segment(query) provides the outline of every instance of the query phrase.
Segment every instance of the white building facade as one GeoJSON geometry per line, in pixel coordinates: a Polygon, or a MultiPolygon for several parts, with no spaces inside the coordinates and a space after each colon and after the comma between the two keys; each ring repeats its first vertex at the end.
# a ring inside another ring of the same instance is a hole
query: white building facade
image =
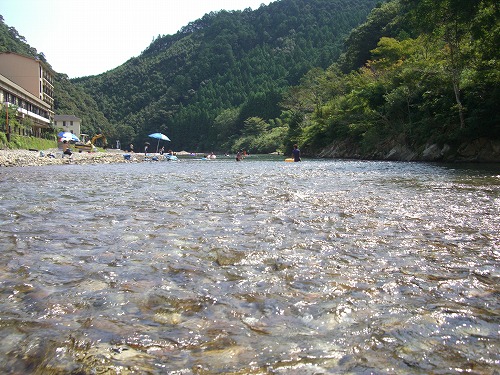
{"type": "Polygon", "coordinates": [[[66,132],[70,132],[74,134],[79,138],[81,138],[81,119],[73,115],[54,115],[54,125],[56,129],[60,129],[66,132]]]}

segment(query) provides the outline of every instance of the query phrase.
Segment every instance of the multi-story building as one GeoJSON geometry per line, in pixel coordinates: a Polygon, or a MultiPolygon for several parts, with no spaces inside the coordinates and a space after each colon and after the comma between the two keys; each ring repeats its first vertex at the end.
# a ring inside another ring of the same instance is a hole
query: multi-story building
{"type": "Polygon", "coordinates": [[[0,53],[0,105],[16,106],[17,110],[17,117],[21,123],[27,123],[23,119],[30,118],[29,127],[9,128],[10,132],[22,135],[30,135],[41,137],[44,129],[52,129],[54,114],[54,88],[53,84],[54,72],[48,64],[40,60],[10,52],[0,53]]]}

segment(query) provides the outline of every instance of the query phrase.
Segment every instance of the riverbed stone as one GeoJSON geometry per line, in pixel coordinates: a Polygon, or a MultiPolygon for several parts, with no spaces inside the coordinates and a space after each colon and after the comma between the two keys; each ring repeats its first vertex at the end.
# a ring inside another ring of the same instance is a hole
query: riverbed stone
{"type": "Polygon", "coordinates": [[[14,150],[8,149],[0,149],[0,167],[16,167],[39,166],[53,165],[76,164],[80,165],[87,164],[98,164],[127,163],[142,162],[149,159],[144,158],[143,154],[133,154],[128,158],[124,158],[125,153],[120,150],[110,150],[103,152],[96,152],[92,153],[86,152],[74,152],[71,158],[62,154],[61,150],[56,148],[41,151],[35,150],[26,150],[18,149],[14,150]]]}

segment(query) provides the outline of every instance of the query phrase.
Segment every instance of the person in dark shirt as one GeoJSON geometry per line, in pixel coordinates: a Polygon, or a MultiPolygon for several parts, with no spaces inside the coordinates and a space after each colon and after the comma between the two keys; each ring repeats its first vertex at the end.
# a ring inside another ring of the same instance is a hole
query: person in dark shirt
{"type": "Polygon", "coordinates": [[[294,160],[294,162],[299,162],[301,161],[300,154],[300,149],[298,149],[298,145],[296,144],[295,144],[292,152],[294,160]]]}

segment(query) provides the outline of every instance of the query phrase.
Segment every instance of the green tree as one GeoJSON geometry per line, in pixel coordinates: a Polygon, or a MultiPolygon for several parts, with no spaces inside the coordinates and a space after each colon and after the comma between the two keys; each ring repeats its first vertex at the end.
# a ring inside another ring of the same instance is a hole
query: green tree
{"type": "Polygon", "coordinates": [[[262,118],[256,117],[251,117],[247,119],[246,119],[244,123],[243,136],[258,136],[265,133],[267,129],[268,131],[269,125],[262,118]]]}
{"type": "Polygon", "coordinates": [[[234,134],[234,130],[238,121],[240,115],[240,111],[235,108],[224,109],[215,119],[213,129],[216,134],[215,136],[217,144],[220,145],[223,150],[231,148],[231,143],[234,134]]]}
{"type": "Polygon", "coordinates": [[[394,37],[401,29],[400,17],[401,11],[399,1],[390,1],[376,6],[368,16],[365,22],[354,29],[349,35],[345,43],[345,51],[340,59],[340,66],[343,72],[347,73],[363,66],[370,57],[370,50],[374,49],[381,37],[394,37]]]}
{"type": "Polygon", "coordinates": [[[407,19],[421,31],[433,37],[437,41],[442,41],[443,45],[442,52],[445,64],[443,66],[450,78],[452,85],[461,128],[465,128],[465,110],[462,100],[462,88],[463,74],[469,63],[471,55],[470,41],[472,34],[474,23],[478,13],[482,9],[481,4],[489,3],[489,1],[445,0],[401,0],[407,11],[407,19]]]}

